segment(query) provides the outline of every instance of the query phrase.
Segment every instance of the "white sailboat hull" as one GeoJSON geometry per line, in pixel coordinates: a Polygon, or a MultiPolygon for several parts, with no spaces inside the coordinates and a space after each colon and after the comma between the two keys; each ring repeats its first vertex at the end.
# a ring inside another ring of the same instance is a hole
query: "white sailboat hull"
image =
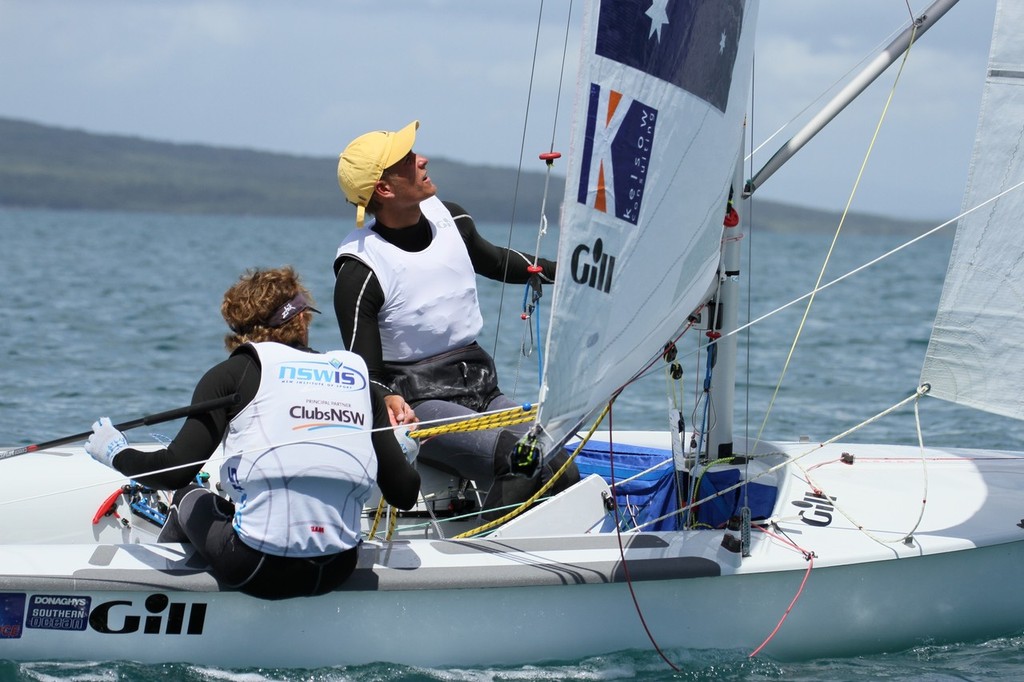
{"type": "MultiPolygon", "coordinates": [[[[650,649],[652,645],[637,621],[625,583],[459,589],[460,571],[452,569],[452,585],[399,589],[347,589],[323,597],[265,603],[236,593],[175,590],[159,581],[138,590],[106,590],[80,585],[30,591],[89,597],[94,609],[111,602],[107,625],[123,631],[131,614],[143,620],[137,631],[125,633],[26,629],[21,638],[0,640],[0,658],[19,660],[131,660],[148,663],[183,661],[227,667],[314,667],[383,661],[422,666],[520,664],[578,658],[627,649],[650,649]],[[182,634],[168,634],[171,607],[184,612],[182,634]],[[143,605],[154,595],[165,595],[169,606],[153,616],[143,605]],[[205,608],[201,634],[184,634],[199,607],[205,608]],[[147,616],[155,620],[155,632],[143,632],[147,616]]],[[[1005,578],[1024,558],[1024,544],[1016,543],[972,551],[815,571],[800,602],[764,653],[782,659],[851,655],[999,635],[1019,628],[1024,598],[1005,588],[1005,578]]],[[[647,625],[661,648],[735,648],[750,652],[771,632],[801,582],[801,570],[750,575],[635,582],[633,586],[647,625]]],[[[125,557],[119,570],[147,572],[148,561],[125,557]]],[[[37,580],[6,576],[4,589],[24,588],[37,580]]],[[[66,546],[60,553],[62,565],[69,559],[66,546]]],[[[380,577],[386,570],[377,566],[372,575],[380,577]]],[[[84,550],[78,560],[89,561],[84,550]]]]}
{"type": "MultiPolygon", "coordinates": [[[[88,495],[62,496],[59,510],[0,521],[4,549],[0,557],[0,660],[134,660],[148,663],[186,661],[223,666],[315,667],[384,661],[413,665],[525,664],[654,647],[638,618],[638,610],[658,647],[754,650],[767,640],[763,654],[782,659],[848,655],[897,650],[919,644],[971,640],[1015,633],[1024,629],[1024,591],[1005,587],[1024,560],[1024,531],[1014,488],[1024,473],[1024,456],[1012,453],[929,450],[924,456],[914,447],[765,443],[744,476],[778,488],[771,524],[751,532],[749,557],[723,546],[723,538],[740,532],[718,529],[615,535],[594,478],[539,507],[489,540],[412,539],[364,543],[358,571],[342,589],[321,597],[266,602],[219,588],[187,546],[153,544],[108,516],[96,525],[134,537],[118,543],[85,539],[59,527],[90,526],[97,500],[72,508],[88,495]],[[594,532],[546,536],[536,528],[564,529],[566,523],[588,526],[594,532]],[[769,637],[793,601],[792,609],[775,635],[769,637]],[[831,499],[808,497],[816,488],[831,499]]],[[[64,458],[64,468],[47,467],[58,490],[84,471],[109,478],[110,472],[80,455],[64,458]]],[[[38,477],[5,478],[0,493],[7,500],[43,481],[38,477]]],[[[617,434],[615,442],[660,443],[666,434],[617,434]]],[[[44,452],[18,461],[43,465],[44,452]]]]}

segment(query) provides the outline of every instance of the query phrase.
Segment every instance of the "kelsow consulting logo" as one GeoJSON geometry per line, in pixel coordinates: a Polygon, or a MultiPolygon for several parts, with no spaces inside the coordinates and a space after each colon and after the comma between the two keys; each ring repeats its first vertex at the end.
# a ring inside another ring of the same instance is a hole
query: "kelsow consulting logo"
{"type": "Polygon", "coordinates": [[[578,192],[578,201],[599,211],[611,214],[634,225],[638,222],[648,170],[658,112],[653,107],[596,84],[591,84],[578,192]]]}

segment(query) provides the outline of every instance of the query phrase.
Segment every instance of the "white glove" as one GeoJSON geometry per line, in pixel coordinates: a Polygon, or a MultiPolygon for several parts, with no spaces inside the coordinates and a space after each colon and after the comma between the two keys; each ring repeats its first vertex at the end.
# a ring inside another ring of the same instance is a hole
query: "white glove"
{"type": "Polygon", "coordinates": [[[128,443],[124,435],[113,426],[109,418],[103,417],[91,425],[93,433],[86,442],[84,447],[87,453],[97,461],[113,469],[113,461],[115,454],[128,447],[128,443]]]}
{"type": "Polygon", "coordinates": [[[418,439],[411,438],[409,434],[411,430],[403,428],[398,428],[393,431],[396,439],[407,459],[412,464],[415,460],[419,451],[419,443],[418,439]]]}

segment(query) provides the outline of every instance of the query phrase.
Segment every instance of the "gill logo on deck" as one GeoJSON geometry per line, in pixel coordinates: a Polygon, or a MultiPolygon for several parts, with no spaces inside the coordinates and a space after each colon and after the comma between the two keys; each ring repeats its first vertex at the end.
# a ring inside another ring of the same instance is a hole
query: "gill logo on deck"
{"type": "Polygon", "coordinates": [[[830,525],[833,519],[832,513],[836,510],[832,503],[836,497],[829,497],[812,492],[807,492],[801,500],[792,501],[791,503],[802,510],[797,514],[803,523],[818,527],[824,527],[830,525]]]}

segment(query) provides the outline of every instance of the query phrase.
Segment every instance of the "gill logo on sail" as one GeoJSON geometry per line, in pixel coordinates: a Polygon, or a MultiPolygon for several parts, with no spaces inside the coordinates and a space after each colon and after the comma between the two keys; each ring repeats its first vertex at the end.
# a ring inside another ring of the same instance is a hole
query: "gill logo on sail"
{"type": "Polygon", "coordinates": [[[658,110],[630,97],[592,83],[586,125],[586,136],[581,162],[578,196],[579,203],[637,225],[648,172],[658,110]]]}
{"type": "Polygon", "coordinates": [[[587,245],[580,244],[573,250],[571,260],[571,272],[573,281],[606,293],[610,292],[615,262],[615,257],[605,253],[602,239],[597,238],[592,248],[587,245]]]}

